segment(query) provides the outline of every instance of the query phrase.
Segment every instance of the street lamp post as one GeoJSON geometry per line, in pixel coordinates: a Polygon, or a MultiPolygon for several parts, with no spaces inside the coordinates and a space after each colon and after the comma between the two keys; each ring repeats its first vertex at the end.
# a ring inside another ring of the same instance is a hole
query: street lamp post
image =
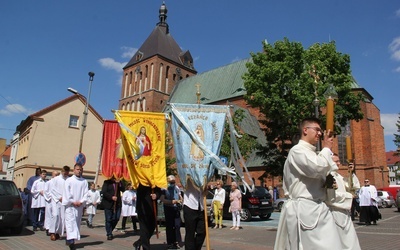
{"type": "MultiPolygon", "coordinates": [[[[90,72],[88,73],[89,77],[89,85],[88,94],[86,100],[85,108],[83,114],[83,119],[79,145],[79,152],[77,156],[76,157],[76,163],[78,163],[82,165],[82,166],[85,165],[86,161],[86,157],[85,156],[82,152],[83,141],[84,133],[86,129],[87,125],[87,121],[88,111],[90,99],[92,84],[95,73],[94,72],[90,72]]],[[[82,95],[75,90],[71,88],[68,88],[68,91],[73,92],[71,93],[82,95]]]]}
{"type": "Polygon", "coordinates": [[[90,72],[88,73],[89,77],[89,84],[88,95],[86,103],[85,108],[83,115],[84,120],[83,120],[81,133],[80,137],[79,152],[80,154],[82,151],[82,149],[84,132],[86,129],[87,124],[88,108],[90,100],[91,90],[93,79],[93,78],[95,74],[94,72],[90,72]]]}

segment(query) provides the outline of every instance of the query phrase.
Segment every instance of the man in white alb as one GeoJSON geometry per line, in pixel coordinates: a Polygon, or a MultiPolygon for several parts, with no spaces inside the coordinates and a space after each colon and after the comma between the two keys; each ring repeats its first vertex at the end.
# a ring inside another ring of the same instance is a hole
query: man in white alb
{"type": "Polygon", "coordinates": [[[344,177],[337,172],[341,165],[339,157],[336,153],[332,157],[333,161],[336,163],[337,167],[335,166],[332,170],[331,174],[335,181],[335,195],[334,200],[327,200],[326,202],[330,209],[332,213],[340,237],[343,250],[360,250],[359,240],[349,213],[351,208],[353,197],[351,193],[346,191],[346,185],[344,177]]]}
{"type": "Polygon", "coordinates": [[[53,181],[55,177],[59,175],[59,172],[57,171],[53,171],[52,174],[52,179],[51,179],[45,183],[45,190],[44,194],[45,202],[45,212],[44,227],[46,230],[47,236],[50,236],[49,231],[51,222],[52,212],[52,206],[51,201],[52,203],[51,190],[51,186],[53,181]]]}
{"type": "Polygon", "coordinates": [[[49,231],[51,240],[54,241],[60,238],[60,235],[63,235],[64,232],[65,210],[64,206],[62,206],[62,196],[64,189],[65,180],[69,177],[70,167],[64,165],[61,171],[61,175],[57,176],[52,180],[52,184],[50,188],[50,192],[52,197],[52,204],[51,202],[52,208],[51,221],[49,231]]]}
{"type": "Polygon", "coordinates": [[[84,206],[86,205],[88,188],[88,183],[85,179],[81,177],[83,169],[79,163],[74,165],[73,175],[65,181],[65,184],[62,199],[62,203],[65,207],[65,216],[66,238],[66,244],[72,249],[76,249],[75,244],[75,240],[80,240],[80,228],[81,220],[83,213],[84,206]]]}
{"type": "Polygon", "coordinates": [[[280,217],[274,249],[279,250],[286,249],[295,250],[300,249],[317,250],[325,249],[330,250],[341,249],[340,239],[332,215],[327,206],[324,202],[326,198],[326,188],[324,188],[326,177],[330,172],[331,168],[334,164],[331,157],[332,153],[333,137],[328,137],[329,131],[325,131],[321,152],[317,153],[315,145],[318,143],[322,133],[319,120],[315,118],[307,118],[302,121],[300,125],[301,138],[298,144],[292,147],[290,150],[284,166],[283,181],[283,190],[288,199],[284,204],[280,217]]]}

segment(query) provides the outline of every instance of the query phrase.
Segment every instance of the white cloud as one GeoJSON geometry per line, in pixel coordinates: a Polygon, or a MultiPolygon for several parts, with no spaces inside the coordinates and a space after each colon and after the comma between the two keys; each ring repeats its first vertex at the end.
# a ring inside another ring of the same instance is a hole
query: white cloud
{"type": "Polygon", "coordinates": [[[399,72],[400,74],[400,67],[399,67],[395,69],[395,72],[399,72]]]}
{"type": "Polygon", "coordinates": [[[391,51],[391,56],[394,60],[399,61],[400,61],[400,37],[395,37],[391,43],[390,42],[389,48],[390,53],[391,51]]]}
{"type": "Polygon", "coordinates": [[[130,47],[123,46],[124,47],[121,47],[122,52],[123,50],[123,54],[120,56],[123,58],[129,58],[129,59],[133,57],[133,56],[137,51],[139,49],[130,47]]]}
{"type": "Polygon", "coordinates": [[[116,61],[112,58],[102,58],[98,60],[99,64],[105,68],[109,69],[114,70],[119,73],[123,72],[123,68],[126,64],[126,62],[118,62],[116,61]]]}
{"type": "Polygon", "coordinates": [[[33,112],[27,109],[23,106],[19,104],[8,104],[10,105],[6,105],[4,109],[0,109],[0,115],[2,115],[11,116],[12,114],[21,113],[25,115],[26,115],[33,112]]]}
{"type": "Polygon", "coordinates": [[[381,114],[381,123],[384,128],[384,135],[386,136],[393,135],[399,131],[397,131],[397,127],[396,125],[399,118],[399,115],[397,114],[381,114]]]}
{"type": "Polygon", "coordinates": [[[396,16],[396,17],[400,17],[400,9],[395,12],[396,16]]]}

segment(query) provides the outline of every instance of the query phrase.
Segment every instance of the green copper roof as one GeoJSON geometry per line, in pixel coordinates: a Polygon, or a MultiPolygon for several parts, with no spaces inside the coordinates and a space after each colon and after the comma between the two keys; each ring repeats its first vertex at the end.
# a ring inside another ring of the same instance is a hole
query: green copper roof
{"type": "Polygon", "coordinates": [[[200,83],[201,103],[210,103],[222,100],[228,99],[246,94],[243,82],[242,75],[247,72],[246,63],[252,61],[251,58],[242,60],[223,66],[182,80],[177,84],[171,95],[169,102],[172,103],[197,103],[197,97],[196,95],[197,89],[196,85],[200,83]]]}

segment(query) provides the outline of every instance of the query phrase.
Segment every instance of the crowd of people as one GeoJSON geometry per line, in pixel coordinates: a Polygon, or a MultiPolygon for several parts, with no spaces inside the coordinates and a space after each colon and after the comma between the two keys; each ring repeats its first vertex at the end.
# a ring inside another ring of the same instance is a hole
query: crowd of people
{"type": "Polygon", "coordinates": [[[351,161],[348,165],[348,177],[344,177],[337,172],[341,165],[339,155],[332,153],[333,143],[333,137],[331,131],[323,131],[320,126],[320,121],[315,118],[305,118],[299,126],[301,137],[300,141],[290,149],[284,166],[283,183],[283,188],[285,195],[288,199],[283,206],[278,227],[274,249],[350,249],[355,250],[360,248],[358,238],[352,222],[355,216],[356,201],[358,197],[361,208],[360,215],[360,222],[364,222],[368,225],[375,224],[379,217],[379,213],[376,202],[376,188],[369,184],[369,180],[365,179],[365,186],[361,187],[358,179],[354,172],[354,167],[351,161]],[[317,143],[322,142],[321,151],[317,152],[317,143]],[[356,196],[359,189],[359,197],[356,196]]]}
{"type": "MultiPolygon", "coordinates": [[[[126,229],[128,217],[132,223],[134,232],[139,234],[139,239],[133,243],[134,249],[150,249],[150,240],[156,229],[156,213],[155,200],[159,199],[163,205],[165,218],[168,249],[178,249],[184,244],[186,250],[200,250],[206,238],[205,218],[203,198],[205,193],[197,188],[189,178],[184,193],[180,190],[173,175],[167,177],[168,187],[164,189],[147,187],[140,184],[135,191],[130,183],[125,186],[122,181],[113,177],[104,181],[100,194],[94,183],[89,183],[82,177],[83,167],[75,163],[73,170],[73,175],[69,177],[70,167],[64,166],[60,173],[53,171],[50,180],[46,180],[47,170],[36,169],[36,174],[28,180],[23,196],[28,224],[32,226],[33,231],[45,231],[52,241],[58,240],[65,233],[66,245],[75,250],[75,241],[80,239],[80,226],[84,210],[88,216],[87,226],[93,229],[93,219],[96,214],[97,205],[101,203],[104,209],[106,238],[113,241],[113,233],[122,215],[122,230],[126,229]],[[180,231],[181,223],[181,210],[183,210],[185,225],[185,237],[183,241],[180,231]]],[[[282,209],[274,249],[360,249],[358,238],[353,225],[356,190],[359,190],[360,220],[368,225],[375,224],[380,215],[376,203],[377,189],[366,179],[362,188],[353,170],[353,165],[349,163],[349,177],[344,177],[337,172],[341,165],[339,156],[332,152],[333,139],[328,131],[323,132],[318,119],[306,118],[300,125],[301,139],[289,152],[284,168],[283,183],[283,190],[287,199],[282,209]],[[321,152],[316,152],[316,145],[324,133],[321,152]],[[332,183],[328,183],[328,176],[332,177],[332,183]]],[[[231,182],[231,190],[228,195],[222,187],[222,180],[217,180],[212,205],[215,218],[215,229],[222,229],[223,207],[227,194],[230,202],[229,212],[233,214],[231,230],[240,230],[240,212],[242,208],[242,195],[236,182],[231,182]]],[[[274,195],[273,187],[268,187],[270,193],[274,195]]]]}

